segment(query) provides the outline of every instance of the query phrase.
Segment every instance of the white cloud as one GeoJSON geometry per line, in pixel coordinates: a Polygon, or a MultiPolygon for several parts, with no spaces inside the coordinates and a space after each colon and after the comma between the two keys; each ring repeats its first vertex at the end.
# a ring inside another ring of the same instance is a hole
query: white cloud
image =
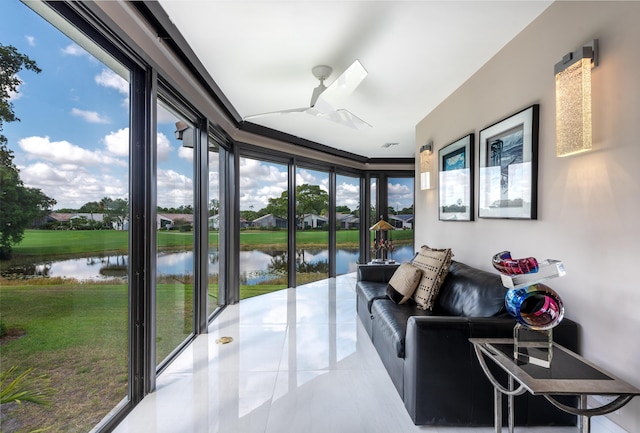
{"type": "Polygon", "coordinates": [[[86,122],[91,123],[103,124],[110,123],[110,120],[106,116],[102,116],[98,113],[94,111],[83,110],[76,108],[72,108],[71,113],[73,115],[81,118],[85,120],[86,122]]]}
{"type": "Polygon", "coordinates": [[[195,149],[187,147],[181,146],[178,150],[178,155],[179,157],[188,161],[193,162],[194,156],[194,150],[195,149]]]}
{"type": "Polygon", "coordinates": [[[122,175],[115,175],[92,172],[84,168],[70,165],[58,165],[54,163],[37,162],[31,165],[20,167],[21,178],[26,186],[38,188],[57,201],[55,208],[78,208],[89,201],[97,201],[106,196],[113,198],[128,198],[128,180],[126,172],[122,175]]]}
{"type": "Polygon", "coordinates": [[[77,56],[84,56],[82,55],[91,56],[88,52],[78,45],[74,43],[71,43],[65,47],[61,50],[64,55],[77,56]]]}
{"type": "Polygon", "coordinates": [[[408,183],[404,182],[405,183],[395,183],[389,182],[388,189],[388,200],[389,206],[393,207],[398,211],[411,206],[414,199],[413,190],[408,183]]]}
{"type": "Polygon", "coordinates": [[[20,78],[16,73],[15,78],[19,79],[19,83],[16,87],[16,91],[15,92],[11,91],[8,92],[8,97],[9,101],[15,101],[21,98],[22,94],[21,91],[21,87],[24,82],[20,79],[20,78]]]}
{"type": "Polygon", "coordinates": [[[37,45],[36,44],[35,37],[28,35],[24,37],[27,39],[27,43],[31,46],[33,47],[37,45]]]}
{"type": "Polygon", "coordinates": [[[168,123],[175,124],[179,119],[172,113],[162,104],[157,104],[157,123],[160,124],[170,124],[168,123]]]}
{"type": "Polygon", "coordinates": [[[157,133],[157,155],[158,161],[165,161],[169,160],[171,153],[173,149],[169,140],[166,135],[162,133],[157,133]]]}
{"type": "Polygon", "coordinates": [[[116,89],[120,93],[127,96],[129,95],[129,83],[124,79],[113,71],[109,69],[103,69],[100,74],[96,75],[94,79],[97,84],[104,87],[116,89]]]}
{"type": "Polygon", "coordinates": [[[350,184],[345,182],[336,185],[336,205],[344,205],[348,206],[351,211],[357,209],[359,202],[359,194],[360,190],[359,185],[350,184]]]}
{"type": "Polygon", "coordinates": [[[100,151],[91,151],[63,140],[64,141],[51,141],[49,137],[43,137],[33,136],[21,139],[18,142],[19,147],[25,152],[28,159],[35,160],[33,159],[41,160],[59,165],[66,165],[77,168],[86,167],[95,167],[106,168],[113,166],[128,167],[127,162],[108,155],[100,151]]]}
{"type": "Polygon", "coordinates": [[[129,128],[122,128],[115,132],[112,132],[105,136],[103,140],[108,151],[113,154],[119,156],[128,157],[129,153],[129,128]]]}
{"type": "Polygon", "coordinates": [[[157,194],[158,206],[165,207],[178,207],[184,205],[194,205],[193,196],[193,183],[192,179],[173,170],[158,170],[157,181],[157,194]]]}
{"type": "Polygon", "coordinates": [[[240,163],[240,207],[243,211],[251,209],[257,211],[265,207],[268,203],[269,198],[281,197],[282,192],[287,191],[288,179],[288,172],[286,166],[267,163],[253,159],[245,158],[241,158],[240,163]]]}

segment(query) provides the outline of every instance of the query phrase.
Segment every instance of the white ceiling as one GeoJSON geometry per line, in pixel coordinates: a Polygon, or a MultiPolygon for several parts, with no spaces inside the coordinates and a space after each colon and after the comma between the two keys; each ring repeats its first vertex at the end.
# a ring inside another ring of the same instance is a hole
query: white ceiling
{"type": "Polygon", "coordinates": [[[415,157],[415,125],[455,90],[507,43],[553,2],[549,1],[406,1],[252,0],[158,0],[211,76],[242,118],[259,113],[306,107],[318,82],[311,72],[312,67],[325,63],[333,68],[333,73],[324,84],[329,84],[357,58],[369,74],[341,108],[347,109],[373,126],[365,131],[355,130],[327,120],[302,113],[254,118],[251,122],[331,147],[368,157],[415,157]],[[384,143],[399,143],[385,149],[384,143]]]}

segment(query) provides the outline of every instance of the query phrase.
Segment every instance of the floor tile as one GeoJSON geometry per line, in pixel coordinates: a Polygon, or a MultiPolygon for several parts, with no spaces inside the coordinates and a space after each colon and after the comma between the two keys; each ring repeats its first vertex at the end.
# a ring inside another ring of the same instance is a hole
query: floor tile
{"type": "MultiPolygon", "coordinates": [[[[493,428],[449,428],[414,425],[356,314],[355,273],[244,300],[225,309],[209,327],[209,333],[198,337],[165,370],[157,379],[157,390],[145,398],[114,431],[118,433],[419,433],[493,433],[493,428]],[[234,340],[228,344],[216,344],[221,336],[230,336],[234,340]]],[[[517,433],[576,433],[576,428],[516,428],[517,433]]]]}

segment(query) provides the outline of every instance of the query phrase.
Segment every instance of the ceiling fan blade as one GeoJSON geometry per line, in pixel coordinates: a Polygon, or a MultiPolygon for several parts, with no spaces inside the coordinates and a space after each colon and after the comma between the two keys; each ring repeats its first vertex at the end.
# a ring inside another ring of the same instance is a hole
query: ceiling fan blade
{"type": "Polygon", "coordinates": [[[244,117],[243,120],[249,120],[266,116],[277,115],[285,114],[298,113],[302,113],[308,110],[308,108],[304,107],[306,108],[298,108],[294,109],[284,110],[255,114],[244,117]]]}
{"type": "Polygon", "coordinates": [[[357,116],[347,110],[343,109],[332,111],[328,113],[320,112],[313,109],[306,110],[308,114],[313,114],[317,116],[337,123],[354,129],[363,130],[371,127],[372,126],[357,116]]]}
{"type": "Polygon", "coordinates": [[[349,67],[318,96],[316,103],[314,107],[323,112],[333,111],[342,106],[346,98],[357,88],[367,75],[367,72],[357,58],[349,67]]]}

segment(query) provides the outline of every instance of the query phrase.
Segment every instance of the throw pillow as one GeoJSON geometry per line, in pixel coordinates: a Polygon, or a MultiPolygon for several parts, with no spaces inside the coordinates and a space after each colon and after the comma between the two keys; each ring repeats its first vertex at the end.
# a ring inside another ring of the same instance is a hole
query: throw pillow
{"type": "Polygon", "coordinates": [[[420,281],[422,274],[420,269],[408,263],[405,263],[400,265],[391,278],[387,286],[386,293],[389,298],[394,302],[398,304],[403,304],[411,298],[420,281]]]}
{"type": "Polygon", "coordinates": [[[419,284],[413,295],[414,301],[418,304],[419,308],[426,310],[432,310],[441,285],[448,272],[451,262],[452,254],[451,249],[432,249],[427,246],[423,246],[413,260],[412,265],[422,270],[422,276],[419,284]]]}

